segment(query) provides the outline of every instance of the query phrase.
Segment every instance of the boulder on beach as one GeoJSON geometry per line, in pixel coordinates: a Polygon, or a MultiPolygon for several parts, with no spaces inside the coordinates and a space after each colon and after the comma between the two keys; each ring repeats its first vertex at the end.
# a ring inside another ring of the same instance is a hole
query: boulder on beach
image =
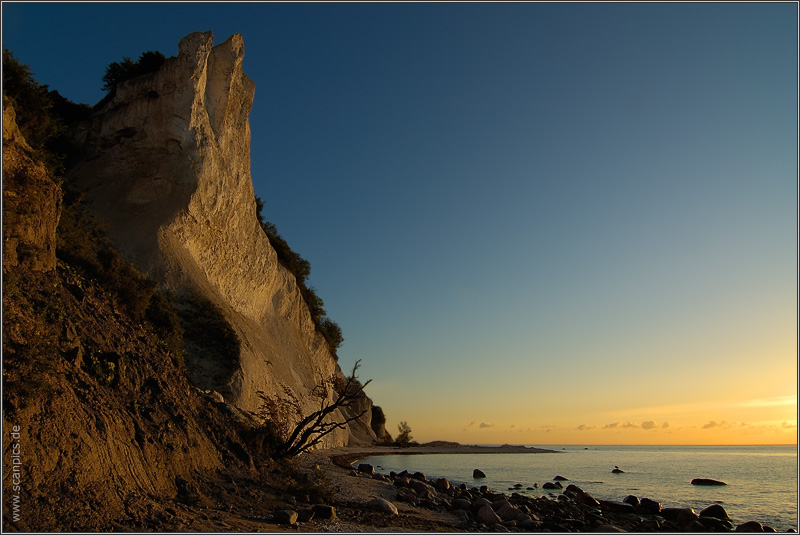
{"type": "Polygon", "coordinates": [[[641,498],[639,505],[641,509],[651,514],[658,514],[662,509],[662,505],[660,502],[653,500],[649,498],[641,498]]]}
{"type": "Polygon", "coordinates": [[[478,523],[483,524],[489,526],[500,523],[502,521],[490,506],[484,506],[476,513],[476,519],[478,523]]]}
{"type": "Polygon", "coordinates": [[[274,521],[279,524],[287,524],[292,525],[296,523],[298,518],[298,513],[293,510],[279,510],[274,513],[274,521]]]}
{"type": "Polygon", "coordinates": [[[691,485],[713,486],[728,485],[724,482],[712,479],[702,478],[698,478],[691,480],[691,485]]]}
{"type": "Polygon", "coordinates": [[[726,511],[721,505],[717,504],[712,504],[701,511],[699,514],[700,517],[712,517],[725,520],[729,520],[729,516],[726,511]]]}
{"type": "Polygon", "coordinates": [[[485,478],[486,476],[484,472],[479,469],[474,469],[473,472],[473,478],[477,479],[478,478],[485,478]]]}
{"type": "Polygon", "coordinates": [[[363,463],[358,465],[358,471],[361,472],[371,475],[375,474],[375,470],[374,468],[371,464],[363,463]]]}
{"type": "Polygon", "coordinates": [[[382,498],[378,497],[375,497],[367,503],[367,507],[374,511],[386,513],[393,515],[397,515],[399,514],[396,506],[390,502],[382,498]]]}
{"type": "Polygon", "coordinates": [[[764,532],[763,526],[759,522],[753,521],[749,521],[739,525],[735,527],[735,532],[764,532]]]}
{"type": "Polygon", "coordinates": [[[334,507],[329,505],[321,504],[317,504],[313,506],[314,517],[320,520],[332,520],[336,518],[336,512],[334,507]]]}
{"type": "Polygon", "coordinates": [[[634,495],[627,495],[623,500],[624,503],[628,503],[633,506],[638,507],[641,503],[638,497],[634,495]]]}

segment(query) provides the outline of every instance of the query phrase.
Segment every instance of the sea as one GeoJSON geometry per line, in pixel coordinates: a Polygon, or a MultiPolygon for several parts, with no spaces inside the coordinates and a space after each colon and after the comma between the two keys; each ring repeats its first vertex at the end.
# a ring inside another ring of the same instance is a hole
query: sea
{"type": "Polygon", "coordinates": [[[542,490],[541,485],[559,475],[593,495],[596,499],[622,501],[628,495],[651,498],[662,503],[663,507],[692,507],[697,513],[715,502],[722,505],[735,525],[753,520],[781,531],[798,528],[798,470],[796,445],[736,446],[573,446],[536,446],[557,451],[557,453],[525,453],[388,455],[371,457],[357,462],[373,464],[380,473],[408,471],[424,473],[427,478],[445,477],[455,484],[465,483],[469,487],[485,485],[496,492],[518,492],[532,497],[554,495],[562,491],[542,490]],[[714,479],[725,482],[726,486],[696,486],[689,483],[696,478],[714,479]],[[472,479],[472,471],[477,468],[486,474],[486,479],[472,479]],[[617,465],[625,473],[611,473],[617,465]],[[539,488],[528,489],[538,482],[539,488]],[[517,484],[523,485],[521,489],[512,488],[517,484]]]}

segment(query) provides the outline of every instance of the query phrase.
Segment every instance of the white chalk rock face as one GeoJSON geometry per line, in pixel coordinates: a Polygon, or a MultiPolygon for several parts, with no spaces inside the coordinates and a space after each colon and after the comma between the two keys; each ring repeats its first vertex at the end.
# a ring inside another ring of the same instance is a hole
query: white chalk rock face
{"type": "MultiPolygon", "coordinates": [[[[167,59],[158,71],[120,83],[112,100],[95,113],[90,121],[77,129],[74,135],[87,154],[70,174],[75,187],[84,192],[92,211],[106,223],[115,246],[143,271],[177,294],[192,291],[217,305],[241,341],[237,360],[222,373],[208,357],[186,355],[190,375],[199,388],[220,391],[226,401],[245,411],[256,411],[261,403],[257,392],[281,393],[285,384],[305,405],[307,412],[319,407],[309,392],[319,378],[342,374],[323,336],[318,333],[292,274],[278,263],[277,256],[257,220],[250,166],[250,133],[248,117],[255,93],[254,83],[241,71],[244,54],[243,37],[237,34],[215,47],[211,32],[189,34],[180,41],[178,56],[167,59]]],[[[361,422],[329,435],[326,447],[370,440],[370,409],[361,422]]]]}

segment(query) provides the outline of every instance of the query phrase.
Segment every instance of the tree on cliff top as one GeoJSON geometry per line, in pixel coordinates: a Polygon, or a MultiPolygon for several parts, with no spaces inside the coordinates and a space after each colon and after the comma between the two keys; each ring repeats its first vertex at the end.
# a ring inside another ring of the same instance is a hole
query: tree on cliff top
{"type": "Polygon", "coordinates": [[[113,62],[109,64],[103,77],[104,84],[102,90],[113,93],[119,83],[147,73],[159,70],[165,60],[165,56],[157,51],[148,51],[141,54],[138,60],[134,62],[130,57],[123,57],[122,62],[113,62]]]}
{"type": "Polygon", "coordinates": [[[293,457],[308,450],[321,443],[324,438],[337,429],[346,429],[348,424],[363,417],[368,408],[353,416],[347,417],[341,422],[329,420],[339,408],[348,408],[363,397],[363,390],[372,380],[360,384],[356,374],[361,360],[357,360],[349,377],[344,380],[334,376],[321,381],[312,389],[312,396],[319,400],[319,409],[304,417],[300,401],[292,390],[283,384],[284,396],[267,395],[262,391],[257,392],[262,400],[261,409],[254,414],[265,422],[261,428],[262,435],[270,435],[278,440],[273,441],[271,454],[273,458],[293,457]],[[292,428],[292,422],[299,420],[292,428]]]}

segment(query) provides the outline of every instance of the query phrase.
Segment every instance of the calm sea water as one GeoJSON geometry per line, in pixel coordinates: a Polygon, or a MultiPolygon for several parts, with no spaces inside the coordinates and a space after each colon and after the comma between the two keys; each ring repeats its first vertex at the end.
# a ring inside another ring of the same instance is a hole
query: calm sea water
{"type": "MultiPolygon", "coordinates": [[[[491,490],[506,492],[515,484],[520,483],[526,487],[552,480],[558,474],[600,499],[621,500],[629,494],[658,500],[666,507],[693,507],[697,512],[714,503],[722,503],[735,525],[752,519],[781,531],[798,527],[798,479],[797,446],[592,446],[587,448],[574,446],[546,446],[561,453],[550,454],[460,454],[400,455],[377,456],[360,461],[374,464],[379,472],[421,471],[428,477],[446,477],[452,482],[473,486],[488,485],[491,490]],[[693,478],[709,478],[727,482],[726,486],[694,486],[689,483],[693,478]],[[486,479],[473,480],[471,473],[477,467],[486,473],[486,479]],[[619,466],[625,473],[611,474],[615,465],[619,466]]],[[[536,496],[561,491],[526,490],[519,493],[536,496]]]]}

